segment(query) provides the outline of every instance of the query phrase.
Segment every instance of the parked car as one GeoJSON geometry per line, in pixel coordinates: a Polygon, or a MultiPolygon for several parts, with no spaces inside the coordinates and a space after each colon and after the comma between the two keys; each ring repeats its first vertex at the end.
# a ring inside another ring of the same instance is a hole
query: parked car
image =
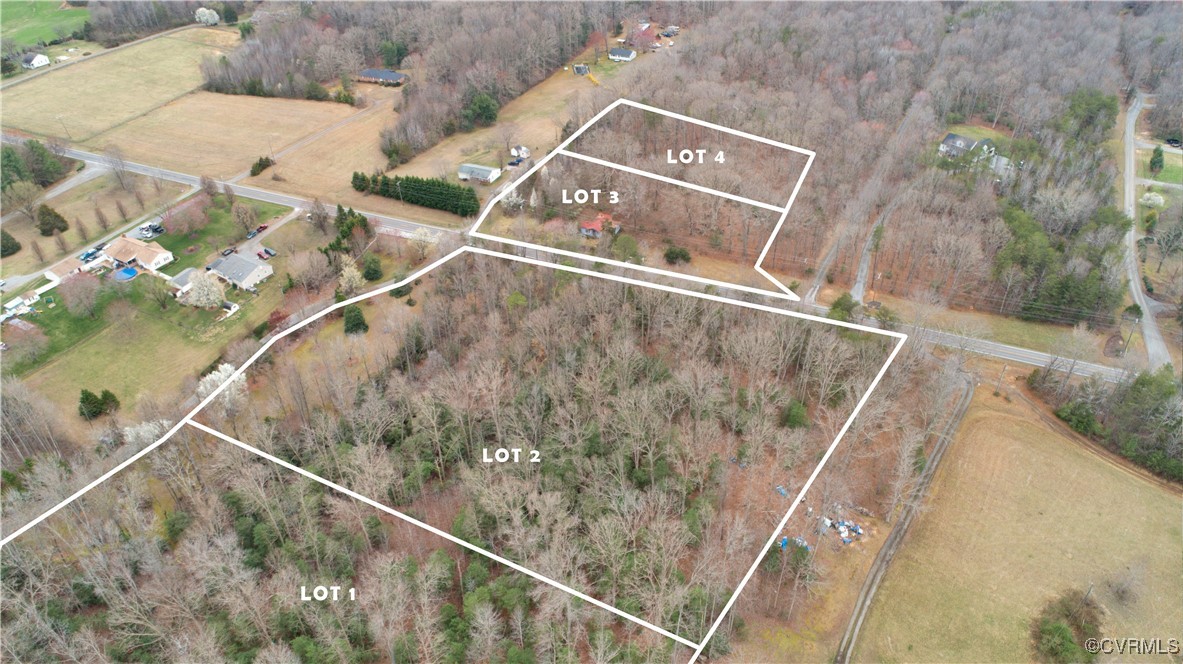
{"type": "Polygon", "coordinates": [[[258,233],[262,233],[263,231],[267,230],[269,226],[266,224],[262,224],[258,226],[256,230],[258,233]]]}
{"type": "Polygon", "coordinates": [[[93,251],[98,252],[105,248],[109,244],[105,242],[100,242],[100,243],[96,245],[93,247],[93,251]]]}
{"type": "Polygon", "coordinates": [[[263,252],[267,254],[269,257],[273,257],[277,255],[276,251],[272,249],[267,247],[263,247],[263,252]]]}
{"type": "Polygon", "coordinates": [[[151,231],[156,234],[163,234],[167,231],[162,225],[154,224],[149,227],[151,231]]]}
{"type": "Polygon", "coordinates": [[[519,157],[512,160],[512,161],[508,162],[508,166],[515,167],[519,165],[523,162],[523,159],[519,157]]]}
{"type": "Polygon", "coordinates": [[[221,253],[222,256],[228,256],[233,253],[237,253],[237,247],[231,247],[224,249],[221,253]]]}
{"type": "Polygon", "coordinates": [[[92,249],[83,253],[79,258],[82,262],[87,263],[91,262],[97,258],[99,254],[98,250],[92,249]]]}
{"type": "Polygon", "coordinates": [[[269,260],[270,256],[263,251],[261,250],[256,253],[257,257],[263,260],[269,260]]]}
{"type": "Polygon", "coordinates": [[[255,230],[254,230],[247,233],[246,237],[248,240],[253,238],[259,234],[259,231],[255,230]]]}
{"type": "Polygon", "coordinates": [[[1180,139],[1175,138],[1167,139],[1167,144],[1171,147],[1180,148],[1183,143],[1180,139]]]}

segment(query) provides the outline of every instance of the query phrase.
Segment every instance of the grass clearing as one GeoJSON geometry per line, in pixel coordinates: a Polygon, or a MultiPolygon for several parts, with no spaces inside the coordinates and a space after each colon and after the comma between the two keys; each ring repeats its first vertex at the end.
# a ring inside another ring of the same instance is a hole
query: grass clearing
{"type": "MultiPolygon", "coordinates": [[[[1142,638],[1175,637],[1183,612],[1176,598],[1183,596],[1183,577],[1179,574],[1180,496],[1101,456],[1060,428],[1040,419],[1041,412],[1016,394],[1010,402],[992,395],[992,384],[979,388],[933,483],[926,511],[918,518],[879,589],[852,658],[857,661],[912,662],[1031,661],[1030,623],[1049,601],[1067,589],[1094,586],[1093,596],[1107,609],[1104,634],[1117,637],[1134,634],[1142,638]],[[1129,566],[1144,572],[1137,599],[1127,605],[1119,602],[1106,584],[1129,566]]],[[[999,368],[992,363],[987,373],[996,375],[999,368]]],[[[1010,378],[1023,380],[1017,371],[1010,378]]]]}
{"type": "MultiPolygon", "coordinates": [[[[130,221],[152,212],[183,194],[189,187],[168,181],[160,181],[159,186],[146,176],[131,175],[133,191],[126,191],[119,186],[113,175],[106,172],[45,202],[69,221],[70,227],[63,235],[67,248],[64,252],[59,250],[53,238],[42,236],[30,220],[18,213],[3,224],[3,228],[22,243],[22,250],[0,263],[0,275],[26,274],[42,269],[95,243],[97,239],[110,233],[99,226],[95,212],[96,205],[103,210],[112,230],[127,225],[118,212],[117,203],[121,203],[128,212],[130,221]],[[30,246],[35,240],[46,257],[46,261],[38,261],[30,246]],[[89,240],[83,240],[78,230],[78,221],[82,221],[88,232],[89,240]],[[139,191],[144,203],[142,209],[135,197],[134,191],[139,191]]],[[[84,170],[74,177],[85,176],[84,170]]]]}
{"type": "Polygon", "coordinates": [[[948,126],[948,132],[958,134],[978,141],[986,139],[991,139],[997,145],[1009,143],[1011,137],[1001,130],[990,127],[984,123],[980,124],[961,123],[948,126]]]}
{"type": "Polygon", "coordinates": [[[78,29],[89,19],[90,13],[89,9],[84,7],[73,7],[57,0],[10,0],[0,4],[0,35],[6,42],[10,41],[18,46],[34,45],[40,42],[47,42],[69,34],[78,29]]]}
{"type": "MultiPolygon", "coordinates": [[[[93,136],[84,143],[91,150],[98,151],[111,144],[120,146],[129,160],[188,173],[209,175],[222,180],[246,171],[258,157],[276,152],[307,135],[321,130],[359,111],[351,107],[337,103],[222,94],[198,91],[183,96],[101,134],[93,136]]],[[[275,189],[270,170],[264,172],[260,186],[275,189]]],[[[377,144],[376,130],[370,140],[377,144]]],[[[344,183],[347,188],[350,182],[347,176],[344,183]]]]}
{"type": "Polygon", "coordinates": [[[198,87],[203,82],[198,67],[203,56],[227,52],[238,40],[235,32],[209,29],[208,40],[219,42],[216,46],[186,38],[190,30],[159,37],[60,69],[7,88],[0,93],[4,109],[3,125],[39,136],[60,138],[76,142],[86,142],[101,133],[138,117],[198,87]]]}
{"type": "Polygon", "coordinates": [[[1164,167],[1158,174],[1151,174],[1149,164],[1153,151],[1148,149],[1138,149],[1137,154],[1137,172],[1139,177],[1177,184],[1183,184],[1183,155],[1170,152],[1164,152],[1164,167]]]}

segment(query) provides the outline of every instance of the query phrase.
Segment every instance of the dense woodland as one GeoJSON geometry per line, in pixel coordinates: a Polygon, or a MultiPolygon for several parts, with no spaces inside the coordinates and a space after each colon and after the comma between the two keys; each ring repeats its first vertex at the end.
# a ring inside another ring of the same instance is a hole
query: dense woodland
{"type": "MultiPolygon", "coordinates": [[[[200,418],[268,452],[445,529],[695,640],[702,637],[768,534],[756,506],[779,498],[760,482],[762,499],[741,499],[746,479],[729,457],[787,484],[802,481],[883,362],[893,340],[792,318],[547,270],[525,270],[504,260],[467,256],[447,264],[413,293],[423,301],[422,315],[373,318],[370,333],[319,341],[316,354],[294,352],[298,340],[282,343],[244,382],[235,385],[200,418]],[[499,446],[540,451],[541,463],[491,467],[480,462],[481,448],[499,446]]],[[[52,550],[5,548],[5,583],[25,599],[4,614],[21,638],[7,642],[19,659],[46,647],[59,654],[97,647],[135,661],[171,660],[188,647],[216,648],[233,659],[289,647],[305,661],[371,661],[398,647],[426,661],[569,661],[622,637],[661,661],[669,657],[667,640],[642,638],[626,623],[600,635],[602,615],[540,588],[466,557],[462,585],[451,585],[457,562],[425,549],[395,554],[383,542],[397,540],[366,505],[329,494],[268,462],[243,462],[237,450],[195,448],[187,436],[151,463],[167,497],[135,480],[102,494],[119,506],[113,521],[104,510],[82,510],[89,534],[56,539],[78,566],[50,569],[35,561],[52,550]],[[325,579],[365,588],[362,613],[347,606],[325,611],[287,601],[296,585],[325,579]],[[169,579],[197,578],[169,601],[169,579]]],[[[727,651],[726,631],[713,641],[713,653],[727,651]]]]}
{"type": "MultiPolygon", "coordinates": [[[[816,5],[774,6],[746,4],[725,7],[695,27],[693,39],[683,39],[674,57],[640,59],[617,87],[573,108],[580,122],[622,92],[654,105],[816,150],[817,158],[787,222],[793,231],[778,239],[766,264],[812,279],[851,285],[862,253],[872,243],[882,291],[1060,322],[1110,322],[1124,282],[1120,267],[1122,222],[1103,209],[1118,206],[1113,187],[1117,161],[1108,145],[1119,105],[1134,86],[1163,94],[1164,108],[1177,110],[1178,92],[1164,72],[1183,67],[1183,50],[1168,28],[1181,20],[1178,6],[1140,5],[1132,11],[1116,5],[846,5],[819,13],[816,5]],[[1003,179],[985,167],[944,163],[936,158],[936,145],[950,124],[972,121],[1003,132],[999,153],[1022,165],[1003,179]],[[1047,247],[1048,255],[1036,261],[1015,262],[1015,249],[1033,243],[1047,247]],[[1016,209],[1036,221],[1035,226],[1011,223],[1016,209]],[[836,36],[858,34],[856,42],[836,36]]],[[[1150,118],[1156,128],[1177,124],[1178,113],[1167,110],[1150,118]]]]}
{"type": "MultiPolygon", "coordinates": [[[[369,64],[396,67],[412,75],[382,146],[402,159],[476,124],[624,22],[644,18],[688,27],[676,51],[634,61],[610,84],[568,100],[569,129],[621,96],[818,151],[816,161],[767,263],[800,277],[849,285],[867,247],[884,291],[1038,319],[1103,325],[1115,315],[1124,289],[1120,240],[1129,222],[1118,210],[1111,139],[1119,109],[1136,88],[1160,95],[1148,123],[1163,138],[1178,130],[1181,57],[1178,4],[732,4],[734,5],[260,3],[240,49],[201,65],[211,90],[303,98],[369,64]],[[950,125],[964,122],[1003,132],[997,150],[1021,166],[1003,177],[980,162],[937,160],[935,146],[950,125]]],[[[694,639],[702,637],[767,535],[770,485],[798,486],[885,358],[885,340],[598,280],[467,256],[395,295],[396,310],[352,309],[348,336],[318,328],[314,360],[285,341],[202,418],[261,448],[694,639]],[[478,462],[481,449],[500,445],[540,451],[539,466],[490,468],[478,462]]],[[[4,658],[19,661],[107,658],[124,661],[670,661],[672,646],[570,599],[221,443],[213,445],[190,431],[2,550],[4,658]],[[357,603],[301,604],[296,588],[326,582],[363,589],[357,603]]],[[[4,379],[2,499],[7,533],[153,440],[229,372],[213,368],[184,395],[155,395],[129,415],[95,421],[86,440],[65,432],[44,399],[17,380],[4,379]]],[[[961,377],[956,359],[937,365],[911,343],[848,434],[835,462],[864,471],[820,478],[817,505],[859,505],[890,522],[905,502],[961,377]]],[[[1072,426],[1162,474],[1179,479],[1179,384],[1165,374],[1142,374],[1118,385],[1071,384],[1058,370],[1084,353],[1069,353],[1031,381],[1072,426]]],[[[722,655],[751,611],[787,620],[826,582],[826,570],[793,548],[773,553],[709,648],[722,655]]],[[[116,42],[192,21],[194,3],[94,2],[91,23],[97,39],[116,42]]],[[[357,213],[338,209],[334,250],[295,256],[288,287],[313,291],[335,279],[338,255],[364,253],[370,234],[357,213]]],[[[715,218],[698,208],[687,212],[712,248],[749,252],[764,218],[715,218]]],[[[237,365],[258,347],[250,338],[228,349],[223,361],[237,365]]],[[[26,163],[31,152],[5,149],[3,163],[26,163]]],[[[42,179],[32,170],[7,185],[42,179]]]]}

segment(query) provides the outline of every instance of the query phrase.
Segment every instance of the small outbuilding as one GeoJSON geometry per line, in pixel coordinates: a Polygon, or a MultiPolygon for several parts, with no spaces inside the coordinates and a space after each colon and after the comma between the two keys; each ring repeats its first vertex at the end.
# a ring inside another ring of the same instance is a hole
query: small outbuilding
{"type": "Polygon", "coordinates": [[[86,265],[80,260],[74,257],[70,257],[63,260],[45,271],[45,276],[58,281],[64,280],[67,277],[83,270],[86,265]]]}
{"type": "Polygon", "coordinates": [[[524,159],[530,158],[531,152],[529,148],[523,145],[519,145],[510,149],[511,156],[524,159]]]}
{"type": "Polygon", "coordinates": [[[625,48],[615,47],[609,50],[609,59],[615,62],[630,62],[636,59],[637,54],[634,50],[625,48]]]}
{"type": "Polygon", "coordinates": [[[29,53],[24,55],[21,61],[21,66],[26,69],[35,69],[50,65],[50,59],[45,54],[35,53],[29,53]]]}
{"type": "Polygon", "coordinates": [[[502,173],[500,168],[465,163],[459,166],[457,178],[462,181],[476,180],[487,184],[496,181],[502,173]]]}
{"type": "Polygon", "coordinates": [[[356,80],[360,82],[396,87],[402,85],[408,81],[409,77],[405,74],[388,69],[378,68],[364,69],[359,73],[356,80]]]}
{"type": "Polygon", "coordinates": [[[191,279],[197,273],[195,268],[190,267],[183,270],[178,274],[169,280],[170,286],[176,289],[175,296],[179,297],[187,292],[191,289],[192,285],[191,279]]]}

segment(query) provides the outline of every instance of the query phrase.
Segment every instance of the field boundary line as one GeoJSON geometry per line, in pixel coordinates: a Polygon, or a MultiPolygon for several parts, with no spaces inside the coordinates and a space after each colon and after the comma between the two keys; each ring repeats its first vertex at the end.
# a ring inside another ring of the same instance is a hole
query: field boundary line
{"type": "Polygon", "coordinates": [[[199,422],[190,420],[189,425],[289,470],[398,518],[412,525],[419,527],[471,551],[485,556],[512,569],[608,611],[620,617],[647,628],[691,648],[696,648],[697,644],[616,608],[559,582],[542,575],[480,547],[472,544],[349,489],[231,437],[199,422]]]}
{"type": "Polygon", "coordinates": [[[921,474],[903,507],[899,517],[876,556],[857,597],[854,609],[833,660],[837,664],[848,664],[862,626],[879,586],[896,554],[916,515],[919,503],[926,495],[942,458],[956,434],[972,402],[975,391],[974,379],[966,376],[964,391],[954,408],[954,413],[946,423],[925,469],[921,474]]]}
{"type": "Polygon", "coordinates": [[[621,97],[607,106],[580,127],[554,149],[528,170],[504,187],[486,203],[476,221],[466,233],[468,236],[511,245],[546,253],[593,261],[618,267],[694,281],[702,284],[731,289],[797,302],[802,298],[760,266],[782,227],[816,155],[812,151],[636,102],[621,97]],[[782,213],[753,268],[775,286],[777,290],[767,290],[611,259],[483,233],[478,230],[499,202],[560,153],[615,169],[681,186],[782,213]],[[569,151],[568,146],[612,110],[622,105],[634,107],[806,155],[808,159],[791,193],[788,204],[782,208],[713,190],[708,188],[569,151]]]}
{"type": "Polygon", "coordinates": [[[687,664],[694,664],[734,605],[740,594],[773,546],[798,506],[804,501],[804,497],[828,461],[846,433],[906,342],[908,336],[904,335],[894,347],[885,363],[880,369],[816,467],[800,490],[782,519],[765,544],[739,585],[733,592],[730,598],[687,664]]]}
{"type": "Polygon", "coordinates": [[[590,156],[564,149],[555,151],[556,154],[567,156],[610,168],[673,185],[682,187],[745,204],[776,212],[785,212],[785,208],[724,192],[674,178],[590,156]]]}
{"type": "Polygon", "coordinates": [[[354,297],[332,305],[277,334],[263,345],[224,382],[202,400],[183,418],[175,424],[157,440],[114,467],[58,503],[56,505],[0,540],[0,550],[17,537],[35,526],[160,446],[189,422],[197,414],[216,398],[235,380],[273,345],[281,339],[333,312],[346,306],[412,282],[432,270],[466,251],[468,247],[461,247],[421,269],[399,282],[354,297]]]}
{"type": "Polygon", "coordinates": [[[668,285],[520,256],[516,256],[479,247],[465,246],[452,251],[402,280],[333,304],[273,336],[182,419],[157,440],[102,475],[0,541],[2,547],[165,443],[184,426],[190,425],[346,494],[499,562],[639,625],[646,627],[696,651],[689,664],[697,659],[734,604],[746,584],[826,463],[908,338],[906,334],[843,321],[839,321],[787,309],[733,299],[710,293],[695,292],[668,285]],[[195,416],[222,393],[279,340],[342,308],[395,289],[417,279],[465,253],[479,254],[572,273],[718,302],[890,337],[898,340],[887,359],[771,536],[701,643],[698,644],[545,577],[410,517],[234,439],[194,420],[195,416]]]}

